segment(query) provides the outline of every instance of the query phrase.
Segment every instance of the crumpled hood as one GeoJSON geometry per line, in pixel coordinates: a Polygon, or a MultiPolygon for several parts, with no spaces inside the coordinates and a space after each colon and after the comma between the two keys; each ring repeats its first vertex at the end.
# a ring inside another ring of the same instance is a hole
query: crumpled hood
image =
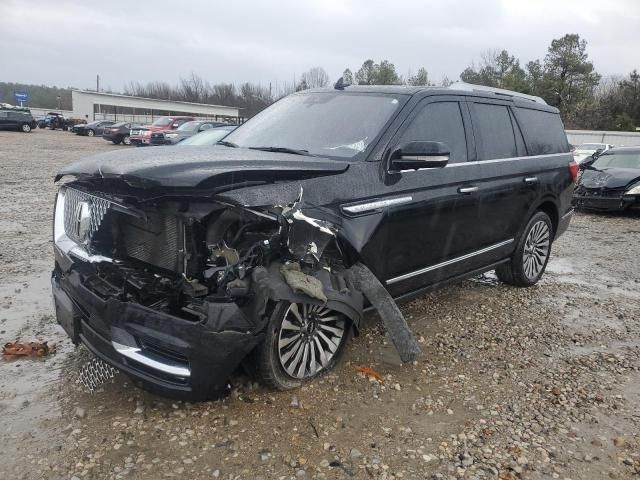
{"type": "Polygon", "coordinates": [[[586,188],[609,188],[611,189],[622,188],[636,181],[640,181],[640,170],[636,169],[612,168],[605,168],[601,170],[584,169],[581,178],[580,185],[586,188]]]}
{"type": "Polygon", "coordinates": [[[99,154],[74,163],[60,170],[56,176],[55,182],[66,175],[74,175],[78,180],[109,179],[118,179],[137,187],[172,187],[181,188],[231,185],[249,181],[264,182],[271,182],[283,180],[298,180],[315,177],[342,173],[349,168],[349,162],[290,154],[220,146],[191,146],[186,148],[164,147],[135,148],[99,154]]]}

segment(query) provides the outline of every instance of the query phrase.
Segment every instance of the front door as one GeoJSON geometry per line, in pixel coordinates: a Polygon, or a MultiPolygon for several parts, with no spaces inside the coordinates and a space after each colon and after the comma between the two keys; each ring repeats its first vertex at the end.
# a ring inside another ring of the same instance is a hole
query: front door
{"type": "Polygon", "coordinates": [[[394,296],[444,280],[468,270],[468,262],[459,259],[479,248],[475,233],[479,227],[477,211],[478,197],[475,168],[457,168],[475,159],[475,149],[467,105],[463,98],[449,97],[429,97],[418,104],[389,145],[391,151],[396,147],[410,141],[435,141],[445,143],[451,151],[449,163],[446,167],[397,172],[387,171],[387,182],[393,182],[396,190],[412,200],[389,209],[379,233],[385,237],[385,285],[394,296]]]}

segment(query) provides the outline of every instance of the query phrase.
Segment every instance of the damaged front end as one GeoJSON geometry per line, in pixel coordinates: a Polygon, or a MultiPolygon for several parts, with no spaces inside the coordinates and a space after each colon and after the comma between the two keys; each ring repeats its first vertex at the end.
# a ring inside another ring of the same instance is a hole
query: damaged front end
{"type": "Polygon", "coordinates": [[[159,393],[192,398],[208,398],[226,389],[229,374],[264,340],[275,308],[281,303],[303,306],[308,314],[293,335],[278,337],[282,370],[300,381],[329,366],[322,348],[331,353],[338,347],[329,333],[341,325],[345,328],[360,324],[364,297],[353,285],[333,224],[305,215],[302,195],[292,204],[255,207],[236,205],[218,198],[170,190],[162,193],[120,188],[118,193],[98,193],[99,187],[78,181],[62,185],[56,199],[54,229],[56,263],[52,278],[57,318],[75,343],[84,343],[93,353],[159,393]]]}

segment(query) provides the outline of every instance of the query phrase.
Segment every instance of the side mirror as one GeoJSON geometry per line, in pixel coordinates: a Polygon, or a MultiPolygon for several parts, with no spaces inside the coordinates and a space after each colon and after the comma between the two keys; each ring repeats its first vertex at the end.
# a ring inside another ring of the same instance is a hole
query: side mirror
{"type": "Polygon", "coordinates": [[[448,146],[442,142],[426,141],[414,141],[403,144],[392,152],[390,159],[390,170],[394,171],[411,170],[415,170],[429,168],[441,168],[446,166],[449,160],[450,154],[450,150],[448,146]]]}

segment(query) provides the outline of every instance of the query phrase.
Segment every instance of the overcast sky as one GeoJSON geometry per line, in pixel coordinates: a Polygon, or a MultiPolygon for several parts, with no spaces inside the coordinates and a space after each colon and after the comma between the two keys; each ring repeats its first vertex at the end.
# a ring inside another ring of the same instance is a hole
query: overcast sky
{"type": "Polygon", "coordinates": [[[567,33],[577,33],[588,41],[588,53],[597,70],[604,75],[625,74],[640,66],[639,40],[640,26],[640,0],[446,0],[434,1],[322,0],[318,1],[234,0],[217,1],[113,0],[0,0],[0,80],[95,89],[95,74],[100,74],[102,87],[120,90],[126,82],[159,80],[174,83],[192,71],[213,83],[250,81],[264,84],[288,82],[311,66],[323,66],[335,81],[346,67],[356,71],[366,58],[391,60],[401,75],[425,66],[432,80],[439,82],[445,74],[453,80],[484,50],[505,48],[524,64],[530,60],[544,57],[550,41],[567,33]]]}

